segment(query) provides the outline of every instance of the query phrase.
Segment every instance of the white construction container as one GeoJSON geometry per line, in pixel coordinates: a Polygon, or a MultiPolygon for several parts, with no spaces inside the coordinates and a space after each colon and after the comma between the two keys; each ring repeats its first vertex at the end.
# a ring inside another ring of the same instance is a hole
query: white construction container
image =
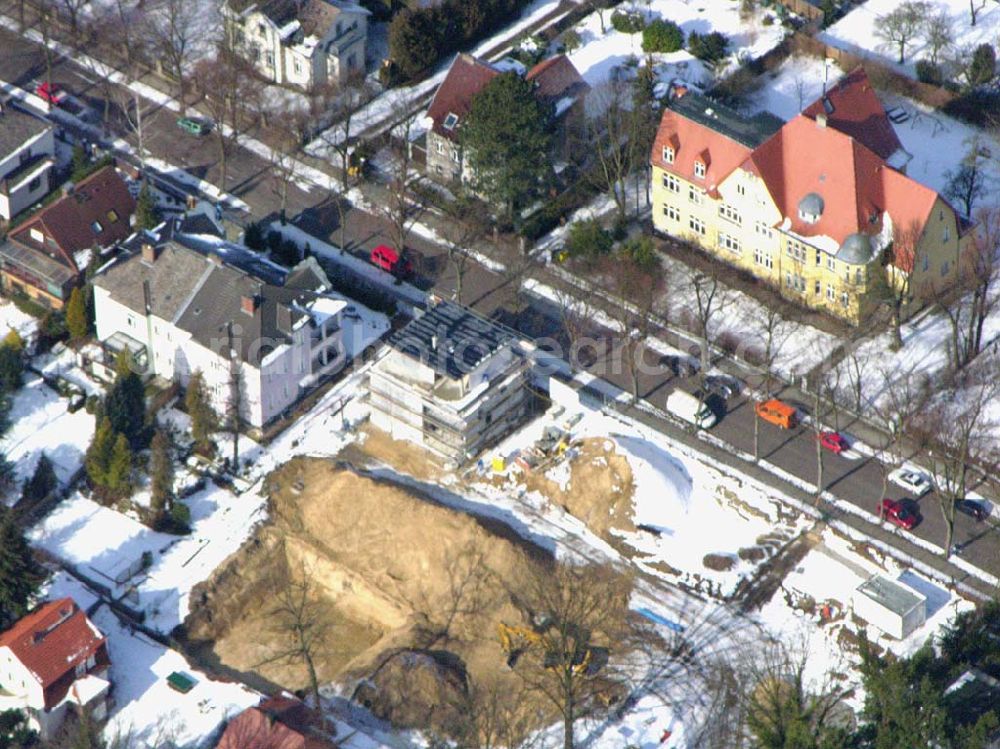
{"type": "Polygon", "coordinates": [[[855,614],[886,634],[901,640],[925,623],[926,617],[926,597],[913,589],[895,581],[876,575],[857,587],[853,596],[853,609],[855,614]]]}

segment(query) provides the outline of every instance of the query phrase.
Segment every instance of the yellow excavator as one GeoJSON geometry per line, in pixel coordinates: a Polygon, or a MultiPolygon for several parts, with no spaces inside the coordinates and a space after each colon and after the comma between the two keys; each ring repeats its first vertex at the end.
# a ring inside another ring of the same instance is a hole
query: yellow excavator
{"type": "MultiPolygon", "coordinates": [[[[540,644],[548,626],[534,628],[518,625],[509,625],[501,621],[498,625],[498,635],[501,649],[507,655],[507,667],[513,669],[521,655],[531,648],[540,644]]],[[[585,673],[591,665],[592,657],[592,650],[581,643],[576,643],[571,652],[561,653],[553,649],[547,650],[543,661],[545,668],[555,669],[561,667],[568,660],[572,665],[573,673],[585,673]]]]}

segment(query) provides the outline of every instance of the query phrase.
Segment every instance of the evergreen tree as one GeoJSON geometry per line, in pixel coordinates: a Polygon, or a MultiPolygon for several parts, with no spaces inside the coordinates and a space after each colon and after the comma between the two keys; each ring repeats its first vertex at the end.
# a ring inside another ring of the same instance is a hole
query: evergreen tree
{"type": "Polygon", "coordinates": [[[405,78],[413,78],[437,61],[441,44],[440,31],[433,13],[415,11],[405,8],[393,17],[389,27],[389,41],[390,57],[405,78]]]}
{"type": "Polygon", "coordinates": [[[526,204],[538,193],[551,169],[548,153],[551,142],[551,108],[545,106],[535,97],[533,84],[514,72],[508,72],[497,76],[472,99],[469,115],[460,129],[460,136],[476,187],[512,219],[520,206],[526,204]]]}
{"type": "Polygon", "coordinates": [[[0,496],[4,496],[15,484],[16,475],[15,466],[4,454],[0,453],[0,496]]]}
{"type": "Polygon", "coordinates": [[[106,488],[114,497],[125,497],[131,493],[132,483],[133,454],[128,441],[124,434],[117,434],[108,466],[106,488]]]}
{"type": "Polygon", "coordinates": [[[35,561],[30,548],[15,520],[13,511],[0,506],[0,630],[4,630],[28,612],[30,603],[44,578],[44,571],[35,561]]]}
{"type": "Polygon", "coordinates": [[[0,345],[0,394],[12,393],[21,387],[23,376],[23,361],[21,352],[10,345],[0,345]]]}
{"type": "Polygon", "coordinates": [[[209,401],[202,373],[195,370],[190,379],[185,396],[185,405],[191,421],[191,435],[198,450],[204,453],[209,453],[213,449],[212,435],[217,430],[219,419],[209,401]]]}
{"type": "Polygon", "coordinates": [[[108,472],[115,441],[115,435],[108,417],[102,417],[97,425],[94,436],[85,456],[85,469],[91,484],[97,487],[106,487],[108,479],[108,472]]]}
{"type": "Polygon", "coordinates": [[[37,734],[29,728],[25,713],[17,709],[0,710],[0,749],[23,749],[33,746],[37,743],[37,734]]]}
{"type": "Polygon", "coordinates": [[[151,481],[151,507],[158,521],[169,511],[174,499],[173,493],[174,471],[172,450],[169,437],[163,430],[157,429],[153,437],[151,444],[150,475],[151,481]]]}
{"type": "Polygon", "coordinates": [[[88,324],[87,309],[84,295],[79,287],[75,287],[72,291],[66,307],[66,325],[72,340],[79,341],[86,337],[88,332],[88,324]]]}
{"type": "Polygon", "coordinates": [[[147,437],[145,427],[145,393],[141,378],[135,372],[129,371],[123,375],[120,371],[105,400],[104,412],[110,421],[113,431],[124,435],[133,449],[140,449],[145,446],[147,437]]]}
{"type": "Polygon", "coordinates": [[[43,452],[39,459],[32,477],[26,480],[23,489],[23,499],[30,501],[41,500],[58,487],[58,480],[52,463],[48,456],[43,452]]]}
{"type": "Polygon", "coordinates": [[[154,195],[151,190],[148,182],[144,181],[137,198],[135,213],[135,227],[137,231],[150,230],[156,227],[160,221],[154,195]]]}
{"type": "Polygon", "coordinates": [[[86,176],[90,163],[85,147],[80,143],[76,143],[73,148],[72,153],[71,180],[78,181],[86,176]]]}

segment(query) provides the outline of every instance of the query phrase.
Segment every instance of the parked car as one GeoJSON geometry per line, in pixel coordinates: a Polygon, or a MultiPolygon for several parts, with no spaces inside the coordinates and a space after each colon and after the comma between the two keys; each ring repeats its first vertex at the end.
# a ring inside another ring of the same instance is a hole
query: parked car
{"type": "Polygon", "coordinates": [[[405,250],[401,253],[393,248],[386,245],[380,245],[371,250],[370,261],[376,266],[401,278],[409,278],[415,273],[411,254],[405,250]]]}
{"type": "Polygon", "coordinates": [[[796,408],[777,399],[771,399],[766,401],[756,403],[754,407],[757,415],[761,418],[775,425],[785,429],[793,429],[798,423],[796,408]]]}
{"type": "Polygon", "coordinates": [[[822,447],[838,455],[849,448],[845,438],[837,432],[833,431],[823,431],[817,436],[822,447]]]}
{"type": "Polygon", "coordinates": [[[710,375],[705,378],[705,387],[708,392],[713,393],[728,401],[731,398],[740,392],[740,385],[737,379],[727,375],[710,375]]]}
{"type": "Polygon", "coordinates": [[[36,87],[35,92],[38,96],[51,105],[58,106],[66,99],[67,95],[58,83],[42,82],[36,87]]]}
{"type": "Polygon", "coordinates": [[[914,469],[904,468],[900,468],[889,474],[889,480],[905,489],[911,493],[916,497],[920,497],[932,490],[932,484],[930,478],[924,473],[914,469]]]}
{"type": "Polygon", "coordinates": [[[178,126],[186,132],[192,135],[200,136],[208,133],[210,128],[208,124],[202,120],[186,117],[181,117],[176,121],[178,126]]]}
{"type": "Polygon", "coordinates": [[[956,500],[955,507],[956,511],[974,518],[977,521],[984,521],[990,514],[986,507],[976,501],[965,499],[956,500]]]}
{"type": "Polygon", "coordinates": [[[881,502],[877,511],[882,519],[884,519],[897,526],[906,530],[912,530],[917,524],[919,520],[918,516],[910,509],[904,501],[884,498],[881,502]]]}
{"type": "Polygon", "coordinates": [[[709,429],[717,423],[718,417],[698,395],[694,395],[675,388],[668,396],[665,404],[668,411],[679,418],[703,429],[709,429]]]}

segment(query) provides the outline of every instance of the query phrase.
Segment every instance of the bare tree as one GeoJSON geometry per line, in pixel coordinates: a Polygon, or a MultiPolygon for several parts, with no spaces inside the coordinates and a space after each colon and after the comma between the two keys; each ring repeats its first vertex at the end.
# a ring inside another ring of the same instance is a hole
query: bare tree
{"type": "Polygon", "coordinates": [[[694,301],[694,307],[691,311],[691,318],[695,328],[692,332],[700,339],[700,365],[699,378],[702,384],[712,364],[711,345],[716,318],[730,302],[730,298],[725,289],[714,273],[691,268],[687,277],[684,287],[688,297],[694,301]]]}
{"type": "Polygon", "coordinates": [[[967,140],[967,152],[956,170],[948,170],[945,175],[948,180],[944,193],[946,197],[961,203],[966,217],[972,217],[973,204],[987,192],[987,175],[985,170],[986,152],[980,137],[977,135],[967,140]]]}
{"type": "Polygon", "coordinates": [[[969,0],[970,17],[971,21],[970,25],[975,26],[977,22],[979,13],[986,5],[986,0],[969,0]]]}
{"type": "Polygon", "coordinates": [[[614,646],[626,639],[628,601],[632,586],[631,579],[612,567],[559,565],[549,570],[536,570],[528,580],[521,581],[515,596],[522,601],[529,626],[535,627],[534,643],[516,660],[515,672],[524,680],[526,687],[550,704],[561,716],[564,749],[575,749],[574,732],[576,721],[595,705],[613,682],[609,657],[614,646]]]}
{"type": "MultiPolygon", "coordinates": [[[[448,738],[452,739],[457,747],[475,747],[479,749],[525,749],[538,743],[539,739],[537,732],[532,732],[534,715],[523,689],[512,689],[509,685],[494,683],[473,683],[468,691],[460,697],[454,711],[457,719],[448,738]]],[[[448,743],[446,738],[442,744],[448,743]]]]}
{"type": "Polygon", "coordinates": [[[412,187],[416,179],[411,169],[412,163],[412,152],[410,146],[410,137],[415,119],[413,113],[403,113],[397,125],[391,129],[388,138],[388,146],[392,155],[391,163],[387,167],[387,180],[385,186],[387,193],[385,201],[380,203],[380,212],[390,225],[389,230],[391,240],[398,251],[403,252],[411,229],[419,214],[411,199],[412,187]]]}
{"type": "Polygon", "coordinates": [[[929,452],[931,469],[940,508],[946,527],[944,550],[946,558],[951,555],[953,548],[955,509],[956,502],[965,498],[968,486],[970,463],[985,460],[994,449],[992,445],[992,429],[995,425],[987,421],[988,406],[1000,391],[994,372],[978,373],[966,372],[957,376],[949,383],[955,392],[953,397],[940,398],[916,417],[914,430],[925,435],[934,448],[929,452]]]}
{"type": "Polygon", "coordinates": [[[324,102],[324,112],[333,124],[323,132],[320,138],[322,143],[336,154],[339,161],[341,183],[345,185],[350,183],[351,155],[357,144],[357,114],[378,94],[363,73],[359,71],[346,79],[341,85],[326,91],[314,92],[313,97],[319,95],[324,102]]]}
{"type": "Polygon", "coordinates": [[[840,368],[828,369],[824,368],[815,372],[812,377],[813,405],[812,423],[817,463],[816,498],[818,502],[824,490],[824,456],[826,451],[824,447],[822,438],[825,432],[830,431],[826,423],[827,416],[833,415],[836,419],[835,402],[834,395],[839,384],[840,368]]]}
{"type": "Polygon", "coordinates": [[[282,633],[281,641],[286,645],[257,666],[277,662],[292,664],[299,663],[305,667],[308,675],[310,691],[317,709],[321,706],[317,660],[321,651],[329,646],[331,637],[330,616],[319,596],[311,571],[304,564],[298,571],[299,575],[287,580],[276,577],[272,582],[271,596],[274,603],[268,612],[269,620],[276,631],[282,633]]]}
{"type": "Polygon", "coordinates": [[[36,25],[41,37],[45,68],[45,83],[51,87],[52,83],[53,51],[52,47],[53,41],[52,36],[53,26],[56,22],[57,13],[54,0],[37,0],[35,6],[36,14],[36,25]]]}
{"type": "Polygon", "coordinates": [[[878,17],[874,33],[888,45],[898,48],[898,64],[905,63],[907,45],[921,34],[930,8],[929,3],[919,0],[906,0],[888,13],[878,17]]]}
{"type": "Polygon", "coordinates": [[[457,303],[462,304],[463,284],[465,274],[471,261],[469,251],[474,244],[486,236],[488,228],[483,207],[471,197],[463,196],[448,202],[444,208],[447,220],[440,232],[446,244],[448,259],[455,275],[455,287],[454,298],[457,303]]]}
{"type": "Polygon", "coordinates": [[[927,17],[923,30],[923,37],[930,55],[930,62],[937,65],[940,54],[950,49],[954,43],[953,23],[946,9],[941,9],[940,11],[927,17]]]}
{"type": "Polygon", "coordinates": [[[915,418],[923,411],[929,396],[929,382],[915,370],[900,371],[898,367],[882,365],[878,369],[879,389],[872,399],[872,410],[887,432],[886,440],[881,446],[878,464],[882,473],[883,486],[881,496],[885,496],[888,484],[888,473],[903,461],[904,438],[911,435],[915,418]]]}
{"type": "Polygon", "coordinates": [[[70,30],[71,46],[75,49],[79,48],[81,25],[81,13],[89,4],[90,0],[59,0],[59,6],[66,16],[69,22],[70,30]]]}
{"type": "Polygon", "coordinates": [[[876,271],[873,279],[873,298],[881,304],[888,307],[891,314],[893,341],[893,348],[898,350],[903,345],[901,333],[904,311],[911,300],[913,276],[923,259],[920,249],[920,243],[923,236],[923,228],[916,220],[906,226],[892,227],[891,243],[886,253],[887,263],[884,274],[876,271]]]}
{"type": "Polygon", "coordinates": [[[245,389],[245,383],[242,370],[242,359],[238,350],[234,347],[232,323],[227,326],[229,366],[228,386],[229,390],[226,407],[226,421],[233,443],[232,463],[231,470],[232,475],[237,475],[239,468],[239,436],[243,407],[246,400],[245,389]]]}
{"type": "Polygon", "coordinates": [[[265,138],[269,146],[269,160],[271,167],[271,184],[279,203],[279,219],[283,226],[286,221],[289,189],[300,175],[302,164],[298,157],[308,113],[294,110],[289,111],[283,106],[281,110],[262,111],[265,138]]]}
{"type": "Polygon", "coordinates": [[[859,415],[863,415],[867,408],[867,395],[864,387],[877,362],[875,354],[871,347],[862,346],[860,341],[856,340],[850,343],[850,347],[843,359],[844,378],[850,393],[852,409],[859,415]]]}
{"type": "MultiPolygon", "coordinates": [[[[761,342],[758,363],[764,374],[762,398],[766,400],[771,397],[772,383],[776,361],[786,344],[792,336],[793,328],[785,321],[777,307],[768,304],[764,309],[762,316],[758,318],[760,328],[757,336],[761,342]]],[[[758,462],[760,458],[759,441],[760,418],[754,408],[754,437],[753,442],[754,460],[758,462]]]]}
{"type": "MultiPolygon", "coordinates": [[[[188,72],[196,45],[203,40],[210,30],[205,28],[203,19],[199,17],[199,5],[185,0],[162,0],[153,12],[153,22],[151,26],[152,44],[161,59],[165,61],[168,71],[175,80],[179,88],[178,103],[181,116],[186,115],[188,72]]],[[[202,89],[208,91],[213,89],[202,89]]]]}

